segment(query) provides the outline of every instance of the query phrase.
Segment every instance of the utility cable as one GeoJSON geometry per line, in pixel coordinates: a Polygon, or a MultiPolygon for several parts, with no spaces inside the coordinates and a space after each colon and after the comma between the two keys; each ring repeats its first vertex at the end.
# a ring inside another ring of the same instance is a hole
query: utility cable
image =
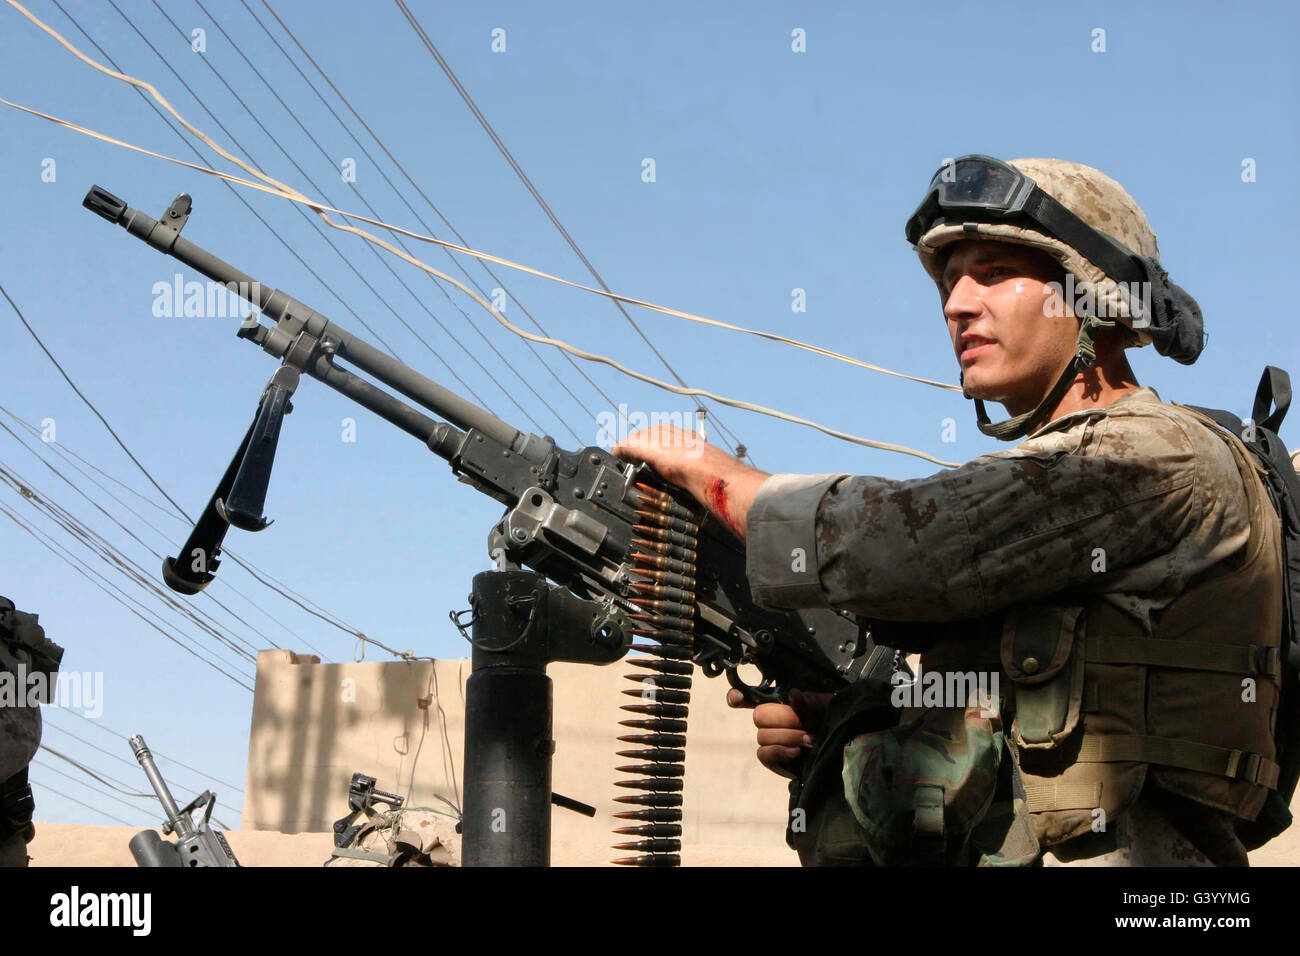
{"type": "MultiPolygon", "coordinates": [[[[239,793],[244,793],[244,789],[191,766],[167,755],[150,744],[150,750],[154,757],[174,764],[239,793]]],[[[93,720],[75,711],[69,711],[75,716],[87,722],[103,732],[107,733],[124,742],[129,740],[129,736],[106,725],[98,718],[93,720]]]]}
{"type": "MultiPolygon", "coordinates": [[[[97,774],[89,768],[69,757],[41,743],[41,749],[65,761],[89,776],[115,791],[130,797],[152,801],[158,801],[158,796],[153,793],[143,793],[131,792],[115,785],[97,774]]],[[[224,830],[231,829],[214,815],[212,819],[224,830]]],[[[59,771],[51,767],[45,767],[52,772],[59,773],[59,771]]]]}
{"type": "MultiPolygon", "coordinates": [[[[76,798],[70,796],[32,777],[31,782],[39,786],[41,790],[47,791],[66,800],[109,818],[127,827],[134,827],[138,826],[110,813],[76,798]]],[[[51,768],[43,768],[55,773],[59,772],[51,768]]],[[[74,780],[68,774],[59,774],[74,780]]]]}
{"type": "Polygon", "coordinates": [[[253,688],[208,659],[164,629],[147,618],[123,598],[115,594],[85,571],[76,560],[45,539],[41,533],[30,527],[1,504],[0,511],[7,517],[98,588],[103,591],[169,640],[176,644],[201,661],[251,693],[253,688]]]}
{"type": "MultiPolygon", "coordinates": [[[[563,341],[537,336],[513,324],[476,293],[452,277],[413,257],[383,240],[355,227],[334,223],[324,212],[331,211],[362,221],[371,222],[367,217],[347,213],[287,192],[160,154],[113,138],[70,122],[11,102],[0,97],[0,103],[45,119],[103,141],[307,205],[315,210],[332,226],[368,239],[408,262],[456,286],[514,333],[533,341],[557,347],[586,360],[608,365],[630,377],[673,393],[707,397],[721,403],[809,427],[850,443],[917,457],[945,467],[959,467],[960,463],[949,462],[913,448],[854,435],[764,406],[721,396],[706,390],[674,385],[632,370],[611,358],[579,349],[563,341]]],[[[452,244],[382,223],[375,224],[415,238],[455,248],[452,244]]],[[[704,320],[709,324],[726,325],[713,320],[704,320]]],[[[538,272],[526,266],[520,266],[524,271],[538,272]]],[[[866,365],[856,360],[848,360],[855,364],[866,365]]],[[[507,262],[493,257],[487,257],[494,261],[507,262]]],[[[15,0],[5,1],[16,5],[15,0]]],[[[567,280],[557,280],[572,285],[567,280]]]]}
{"type": "MultiPolygon", "coordinates": [[[[2,103],[116,145],[160,158],[293,200],[312,207],[323,220],[335,228],[351,232],[376,244],[414,265],[454,285],[472,298],[502,324],[517,334],[530,340],[564,349],[581,358],[610,365],[634,378],[678,394],[703,396],[737,407],[744,408],[814,428],[832,436],[858,444],[913,455],[951,468],[957,465],[906,447],[850,435],[801,418],[749,403],[723,398],[705,390],[672,385],[631,370],[609,358],[584,352],[558,340],[538,337],[517,327],[461,283],[385,242],[355,227],[334,223],[325,212],[332,211],[362,221],[370,221],[365,217],[354,214],[348,214],[308,199],[301,193],[261,173],[221,147],[182,117],[151,84],[112,70],[92,60],[14,0],[6,0],[13,6],[85,62],[99,71],[149,92],[189,130],[224,157],[273,187],[259,185],[214,170],[164,156],[29,108],[0,99],[2,103]]],[[[425,237],[376,222],[381,227],[451,248],[455,245],[430,237],[425,237]]],[[[625,301],[637,301],[563,280],[559,281],[625,301]]],[[[946,384],[923,380],[940,387],[955,388],[946,384]]],[[[518,268],[541,275],[538,271],[512,264],[518,268]]],[[[807,347],[815,351],[827,352],[801,343],[801,347],[807,347]]],[[[868,365],[857,360],[848,359],[853,364],[868,365]]],[[[707,319],[708,324],[726,324],[707,319]]],[[[659,311],[676,312],[655,306],[659,311]]],[[[488,257],[504,264],[506,260],[488,257]]]]}
{"type": "Polygon", "coordinates": [[[122,788],[120,780],[116,784],[99,775],[86,766],[43,743],[38,748],[72,765],[94,779],[116,791],[130,797],[155,800],[157,795],[150,793],[131,792],[122,788]]]}
{"type": "Polygon", "coordinates": [[[145,591],[146,595],[161,599],[168,608],[186,618],[243,659],[242,664],[255,662],[255,655],[240,647],[216,628],[200,618],[195,611],[155,584],[146,572],[105,538],[47,495],[38,491],[30,481],[17,473],[4,462],[0,460],[0,481],[8,485],[31,505],[47,515],[66,532],[112,568],[117,570],[145,591]]]}
{"type": "MultiPolygon", "coordinates": [[[[438,50],[403,0],[395,0],[396,4],[406,18],[415,33],[435,60],[494,144],[570,248],[606,293],[611,291],[594,266],[561,222],[481,111],[448,63],[438,50]]],[[[680,386],[687,386],[684,380],[623,306],[621,302],[615,301],[616,306],[625,319],[670,373],[680,386]]],[[[715,423],[721,432],[730,435],[736,445],[740,444],[733,434],[715,417],[715,423]]],[[[739,457],[747,457],[742,452],[738,452],[739,457]]],[[[701,411],[708,411],[701,403],[701,411]]]]}
{"type": "MultiPolygon", "coordinates": [[[[503,393],[512,404],[538,429],[543,428],[473,353],[442,322],[374,247],[370,246],[370,251],[406,291],[416,303],[438,326],[503,393]]],[[[326,236],[317,223],[312,222],[313,226],[348,267],[388,310],[420,343],[438,359],[459,384],[470,392],[480,404],[486,404],[445,358],[416,331],[370,282],[357,266],[326,236]]],[[[204,57],[204,63],[256,124],[305,180],[321,195],[325,195],[324,191],[306,172],[283,146],[279,137],[274,136],[210,61],[204,57]]],[[[251,153],[243,147],[226,126],[219,121],[198,95],[126,15],[116,5],[112,0],[108,1],[157,56],[232,142],[251,158],[251,153]]],[[[188,46],[190,37],[155,1],[155,6],[188,46]]],[[[236,50],[242,54],[214,19],[214,24],[236,50]]],[[[299,208],[300,213],[311,222],[310,217],[299,208]]],[[[211,18],[207,11],[202,11],[211,18]]]]}
{"type": "MultiPolygon", "coordinates": [[[[159,561],[163,559],[164,555],[154,550],[128,527],[120,521],[53,465],[26,444],[17,433],[13,432],[8,426],[0,421],[0,429],[7,433],[35,457],[43,465],[108,519],[159,561]]],[[[250,624],[221,601],[211,598],[214,603],[241,624],[278,648],[271,639],[250,624]]],[[[231,630],[232,635],[255,653],[261,649],[231,630]]],[[[102,540],[108,542],[102,535],[95,535],[102,540]]]]}
{"type": "MultiPolygon", "coordinates": [[[[147,597],[162,598],[164,605],[194,623],[224,646],[241,656],[240,666],[245,666],[254,660],[253,656],[232,644],[220,634],[198,618],[187,608],[161,592],[143,572],[110,544],[101,546],[94,540],[96,534],[63,509],[35,490],[24,480],[0,463],[0,482],[8,486],[70,536],[78,541],[112,569],[117,571],[143,590],[147,597]]],[[[143,601],[134,599],[144,607],[143,601]]]]}
{"type": "MultiPolygon", "coordinates": [[[[30,766],[59,776],[89,790],[100,799],[106,798],[132,811],[140,811],[143,809],[137,804],[132,804],[109,792],[67,772],[59,769],[43,761],[34,759],[30,766]]],[[[146,795],[140,794],[141,798],[147,797],[157,803],[157,799],[152,795],[146,795]]]]}
{"type": "MultiPolygon", "coordinates": [[[[186,521],[193,525],[193,520],[161,487],[149,472],[139,461],[86,396],[80,391],[47,348],[4,288],[0,283],[0,293],[9,303],[26,329],[74,391],[101,421],[117,443],[146,478],[186,521]]],[[[313,602],[301,597],[268,574],[258,571],[231,551],[222,549],[224,554],[255,577],[260,583],[281,595],[307,613],[360,640],[379,644],[362,632],[330,615],[313,602]]]]}
{"type": "MultiPolygon", "coordinates": [[[[336,627],[348,634],[354,637],[364,645],[368,643],[376,646],[401,659],[417,659],[412,651],[408,650],[404,652],[400,652],[396,651],[379,641],[371,638],[367,635],[351,625],[334,616],[329,614],[315,602],[293,590],[293,589],[283,582],[249,562],[241,559],[236,552],[223,548],[223,553],[241,567],[247,571],[261,584],[268,587],[298,606],[303,610],[336,627]],[[317,610],[312,610],[313,607],[317,610]]],[[[314,276],[323,283],[319,276],[297,253],[290,244],[285,241],[273,227],[254,210],[252,206],[248,204],[228,182],[224,183],[240,201],[260,220],[281,242],[291,251],[308,270],[314,276]]],[[[164,64],[167,65],[173,74],[191,94],[200,105],[203,106],[202,102],[190,87],[185,82],[183,78],[173,70],[161,54],[138,29],[130,19],[118,9],[119,16],[121,15],[137,34],[164,64]]],[[[54,3],[83,35],[96,49],[104,57],[117,69],[117,65],[107,53],[81,26],[76,19],[59,5],[58,0],[53,0],[54,3]]],[[[170,128],[172,128],[169,122],[152,99],[141,89],[136,89],[145,100],[164,120],[170,128]]],[[[465,383],[460,378],[450,366],[444,361],[443,363],[448,369],[451,374],[477,399],[483,404],[482,399],[465,383]]],[[[352,308],[345,303],[343,303],[350,313],[359,320],[364,327],[378,338],[378,335],[352,308]]],[[[170,497],[163,493],[165,498],[177,509],[185,520],[191,524],[193,523],[184,512],[170,497]]],[[[203,159],[202,155],[190,145],[188,141],[184,139],[184,135],[177,132],[177,134],[195,154],[201,160],[203,159]]],[[[161,493],[161,488],[156,484],[146,470],[145,474],[161,493]]],[[[32,335],[36,337],[35,333],[23,318],[24,324],[32,335]]],[[[330,242],[331,247],[340,255],[343,254],[330,242]]],[[[183,124],[184,120],[172,110],[173,115],[175,115],[183,124]]],[[[48,28],[46,31],[57,37],[58,35],[48,28]]],[[[313,650],[317,650],[305,641],[304,644],[313,650]]],[[[66,42],[59,38],[69,49],[73,49],[66,42]]],[[[125,445],[118,439],[119,444],[126,451],[125,445]]],[[[143,468],[137,460],[136,464],[143,472],[143,468]]],[[[222,126],[223,131],[230,135],[229,131],[222,126]]],[[[343,300],[335,293],[335,298],[340,298],[340,303],[343,300]]],[[[206,107],[202,107],[208,112],[211,117],[211,112],[207,111],[206,107]]],[[[135,461],[134,456],[131,456],[133,461],[135,461]]],[[[329,287],[326,283],[325,287],[328,289],[329,287]]],[[[391,348],[385,344],[391,352],[391,348]]],[[[437,356],[441,362],[441,356],[437,356]]],[[[69,384],[71,384],[71,380],[68,378],[69,384]]],[[[83,396],[83,400],[89,402],[83,396]]],[[[45,354],[49,355],[48,349],[45,354]]],[[[10,300],[10,304],[13,305],[12,300],[10,300]]],[[[14,306],[16,312],[18,307],[14,306]]],[[[171,109],[170,104],[167,109],[171,109]]],[[[379,341],[383,341],[380,337],[379,341]]],[[[221,124],[217,121],[219,126],[221,124]]],[[[20,319],[22,317],[20,312],[20,319]]],[[[115,439],[117,437],[114,433],[115,439]]],[[[318,654],[322,652],[317,651],[318,654]]],[[[37,340],[39,344],[39,338],[37,340]]],[[[435,356],[438,354],[435,352],[435,356]]],[[[227,88],[229,89],[228,83],[227,88]]],[[[43,343],[42,348],[44,349],[43,343]]]]}
{"type": "MultiPolygon", "coordinates": [[[[375,142],[395,167],[462,245],[468,246],[468,242],[401,164],[380,137],[365,121],[289,27],[269,4],[263,0],[263,4],[299,50],[366,132],[375,142]]],[[[245,0],[239,1],[272,41],[282,56],[298,73],[357,146],[419,224],[431,235],[433,230],[392,181],[384,170],[303,72],[292,55],[287,52],[245,0]]],[[[479,261],[480,265],[501,290],[510,297],[539,332],[549,337],[549,333],[485,262],[479,261]]],[[[611,409],[615,402],[568,353],[559,353],[576,372],[590,384],[611,409]]],[[[480,293],[487,297],[486,293],[448,249],[442,248],[443,252],[480,293]]],[[[590,416],[597,417],[568,387],[564,381],[552,370],[553,375],[565,390],[590,416]]],[[[549,370],[549,364],[532,343],[527,344],[549,370]]]]}
{"type": "MultiPolygon", "coordinates": [[[[252,61],[230,37],[220,23],[200,0],[195,0],[196,5],[212,22],[231,47],[332,167],[334,161],[327,151],[252,61]]],[[[388,261],[372,245],[370,250],[416,302],[489,377],[503,392],[515,407],[540,430],[544,430],[527,408],[517,402],[512,393],[484,366],[475,353],[464,345],[441,321],[400,276],[388,261]]],[[[581,444],[582,438],[547,400],[536,389],[529,380],[483,331],[479,326],[471,321],[467,313],[460,309],[462,315],[485,344],[510,370],[542,406],[546,408],[565,429],[581,444]]],[[[379,213],[365,197],[358,185],[353,181],[352,189],[357,198],[373,216],[378,217],[379,213]]],[[[319,194],[325,195],[323,191],[284,149],[280,147],[290,161],[319,194]]],[[[453,306],[459,308],[438,282],[431,276],[427,276],[432,284],[442,292],[453,306]]],[[[257,123],[256,114],[245,105],[245,109],[257,123]]],[[[165,11],[153,0],[154,4],[166,16],[165,11]]],[[[278,140],[272,140],[279,146],[278,140]]]]}
{"type": "MultiPolygon", "coordinates": [[[[136,771],[140,769],[138,761],[129,761],[122,757],[50,721],[48,711],[43,713],[42,728],[56,730],[109,757],[114,760],[127,766],[136,771]]],[[[200,792],[208,787],[195,788],[186,783],[186,788],[200,792]]]]}
{"type": "MultiPolygon", "coordinates": [[[[100,72],[148,92],[189,131],[224,158],[261,180],[256,182],[227,174],[208,167],[185,162],[117,139],[52,115],[0,98],[0,103],[114,145],[211,175],[308,206],[332,226],[365,237],[369,234],[331,222],[325,214],[331,212],[421,241],[437,245],[591,293],[677,317],[758,336],[837,359],[864,368],[953,391],[961,391],[958,386],[897,372],[786,337],[752,330],[574,282],[518,263],[353,213],[349,213],[310,199],[295,189],[268,176],[234,156],[183,118],[159,91],[149,83],[108,68],[90,58],[15,0],[7,1],[81,60],[100,72]]],[[[371,241],[386,247],[381,240],[369,236],[371,241]]],[[[425,269],[438,276],[443,275],[426,265],[425,269]]],[[[393,253],[405,259],[405,255],[390,248],[393,253]]],[[[453,279],[443,277],[460,287],[453,279]]]]}
{"type": "MultiPolygon", "coordinates": [[[[52,450],[69,466],[134,517],[142,524],[152,530],[166,541],[171,541],[172,536],[159,528],[124,500],[98,481],[72,459],[75,458],[104,477],[116,483],[168,517],[179,522],[185,522],[183,518],[164,508],[124,483],[99,469],[80,456],[56,442],[41,442],[45,447],[52,450]]],[[[260,605],[239,588],[226,579],[223,585],[282,628],[301,644],[307,647],[323,657],[323,652],[316,648],[260,605]]],[[[279,647],[270,637],[235,613],[210,594],[209,590],[205,589],[202,594],[211,598],[216,604],[275,647],[279,647]]],[[[20,417],[1,404],[0,411],[11,418],[14,422],[39,436],[41,430],[20,417]]],[[[82,490],[59,472],[55,470],[60,477],[102,512],[107,513],[82,490]]],[[[132,537],[144,544],[134,533],[127,530],[132,537]]],[[[112,519],[120,527],[126,528],[119,522],[112,519]]]]}

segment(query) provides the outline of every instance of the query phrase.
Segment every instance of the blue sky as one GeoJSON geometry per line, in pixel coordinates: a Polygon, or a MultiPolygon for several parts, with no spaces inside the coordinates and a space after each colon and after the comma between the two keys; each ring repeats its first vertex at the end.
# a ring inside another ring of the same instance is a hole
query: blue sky
{"type": "MultiPolygon", "coordinates": [[[[935,3],[885,10],[862,4],[411,4],[413,12],[530,177],[613,290],[660,304],[799,338],[913,375],[957,381],[935,291],[903,237],[904,223],[942,159],[965,153],[1068,158],[1098,167],[1124,184],[1149,214],[1170,276],[1200,300],[1210,340],[1200,362],[1183,368],[1147,350],[1131,355],[1138,378],[1168,399],[1226,407],[1244,415],[1264,364],[1298,367],[1296,325],[1283,300],[1297,215],[1297,12],[1293,4],[1125,3],[935,3]],[[807,312],[792,312],[792,290],[805,289],[807,312]],[[806,52],[791,51],[793,30],[805,31],[806,52]]],[[[329,292],[218,180],[0,110],[0,182],[9,224],[0,234],[0,280],[60,362],[164,488],[193,515],[201,509],[248,423],[274,362],[234,336],[235,319],[154,317],[154,286],[183,270],[79,207],[92,183],[157,216],[180,191],[195,197],[186,236],[367,338],[355,311],[408,363],[457,391],[449,366],[500,416],[531,431],[520,405],[564,445],[593,444],[606,399],[553,349],[541,360],[466,298],[393,259],[408,292],[359,239],[330,231],[330,239],[375,288],[373,293],[289,203],[245,190],[242,194],[337,294],[329,292]],[[487,373],[431,318],[430,311],[480,360],[487,373]]],[[[501,508],[462,486],[417,442],[307,379],[287,420],[266,509],[274,528],[228,537],[230,548],[377,640],[440,658],[466,653],[446,613],[464,607],[470,577],[487,565],[486,534],[501,508]],[[347,417],[356,419],[356,442],[341,440],[347,417]]],[[[216,117],[212,118],[110,4],[59,2],[126,72],[156,84],[190,122],[310,196],[424,231],[379,168],[442,238],[449,232],[301,56],[294,58],[375,159],[367,158],[266,35],[295,50],[261,2],[166,2],[117,3],[216,117]],[[239,54],[253,63],[325,151],[321,153],[239,54]],[[215,74],[256,111],[267,136],[215,74]],[[191,49],[192,30],[206,30],[204,53],[191,49]],[[356,182],[344,182],[339,168],[355,159],[356,182]]],[[[582,282],[591,278],[527,193],[394,5],[273,0],[271,5],[438,208],[474,247],[582,282]]],[[[146,736],[153,748],[242,787],[252,695],[151,630],[0,513],[0,592],[40,615],[49,635],[67,648],[64,669],[103,673],[102,726],[146,736]]],[[[689,384],[958,461],[995,448],[958,394],[888,377],[743,336],[638,309],[632,315],[689,384]],[[956,442],[941,440],[946,418],[956,419],[956,442]]],[[[135,91],[84,66],[9,6],[0,4],[0,95],[169,155],[195,157],[135,91]]],[[[29,424],[53,419],[58,443],[156,501],[162,501],[53,368],[5,303],[0,310],[0,404],[29,424]]],[[[118,490],[160,535],[67,467],[49,446],[0,434],[0,461],[149,570],[186,537],[185,524],[118,490]],[[149,546],[141,545],[38,461],[38,452],[149,546]]],[[[668,373],[608,300],[498,268],[511,295],[506,315],[528,327],[524,307],[557,337],[660,378],[668,373]]],[[[923,475],[931,466],[736,409],[713,408],[767,471],[923,475]]],[[[193,602],[254,647],[278,645],[349,661],[356,641],[292,606],[228,561],[210,592],[262,633],[245,628],[204,597],[193,602]]],[[[45,767],[87,779],[59,760],[39,757],[38,820],[114,822],[47,789],[52,787],[140,826],[157,818],[155,806],[116,804],[45,767]]],[[[50,710],[45,743],[139,790],[144,777],[86,742],[132,762],[127,746],[71,714],[50,710]]],[[[644,412],[687,412],[693,404],[598,366],[583,367],[610,400],[644,412]]],[[[251,684],[252,666],[146,598],[183,639],[251,684]]],[[[113,573],[7,487],[0,504],[105,574],[113,573]]],[[[220,793],[219,815],[234,825],[241,794],[163,762],[179,795],[210,784],[220,793]]],[[[101,57],[53,2],[31,0],[30,10],[92,56],[101,57]]],[[[444,251],[423,245],[415,251],[441,270],[452,269],[444,251]]],[[[485,290],[497,284],[469,259],[461,261],[485,290]]]]}

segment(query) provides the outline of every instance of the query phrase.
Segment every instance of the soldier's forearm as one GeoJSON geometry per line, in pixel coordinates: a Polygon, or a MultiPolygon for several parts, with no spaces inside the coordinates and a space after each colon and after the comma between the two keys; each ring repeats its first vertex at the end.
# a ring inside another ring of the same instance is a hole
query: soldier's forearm
{"type": "Polygon", "coordinates": [[[748,513],[760,488],[770,475],[727,456],[699,469],[692,474],[686,489],[704,505],[710,513],[742,541],[746,540],[748,528],[748,513]]]}

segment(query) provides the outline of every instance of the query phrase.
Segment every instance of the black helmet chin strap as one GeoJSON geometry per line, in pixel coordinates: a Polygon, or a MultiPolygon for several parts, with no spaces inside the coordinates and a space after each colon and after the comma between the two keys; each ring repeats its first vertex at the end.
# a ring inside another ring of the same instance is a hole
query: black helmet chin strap
{"type": "MultiPolygon", "coordinates": [[[[1070,387],[1079,373],[1095,365],[1095,337],[1099,329],[1116,326],[1116,322],[1090,316],[1082,319],[1075,354],[1052,388],[1033,410],[994,424],[989,418],[982,400],[974,398],[977,417],[977,427],[984,434],[1006,442],[1029,434],[1040,421],[1053,411],[1070,387]]],[[[965,390],[963,381],[963,396],[972,398],[965,390]]]]}

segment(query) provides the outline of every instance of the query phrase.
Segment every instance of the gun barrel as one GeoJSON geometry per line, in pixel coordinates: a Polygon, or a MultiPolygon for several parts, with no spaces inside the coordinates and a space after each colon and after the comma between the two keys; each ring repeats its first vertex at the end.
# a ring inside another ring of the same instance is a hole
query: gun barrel
{"type": "MultiPolygon", "coordinates": [[[[246,299],[279,324],[287,314],[301,321],[304,329],[316,337],[335,342],[337,355],[464,431],[472,428],[509,447],[523,448],[528,444],[524,433],[328,320],[325,316],[283,292],[263,284],[179,234],[189,213],[189,196],[178,197],[160,222],[99,187],[93,186],[83,201],[83,206],[112,223],[122,226],[127,232],[246,299]]],[[[308,374],[321,377],[308,368],[308,374]]]]}
{"type": "Polygon", "coordinates": [[[192,836],[195,832],[190,820],[182,815],[158,769],[150,751],[141,735],[137,735],[128,739],[132,750],[166,812],[168,821],[179,836],[183,838],[192,836]]]}

